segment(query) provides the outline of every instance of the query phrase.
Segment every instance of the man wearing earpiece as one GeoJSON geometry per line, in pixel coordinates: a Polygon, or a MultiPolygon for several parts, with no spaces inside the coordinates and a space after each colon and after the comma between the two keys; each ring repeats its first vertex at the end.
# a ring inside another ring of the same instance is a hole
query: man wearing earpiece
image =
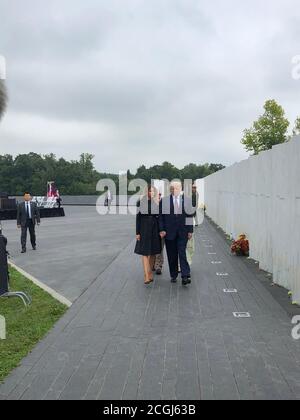
{"type": "Polygon", "coordinates": [[[32,249],[36,251],[36,239],[35,226],[40,224],[40,213],[38,208],[36,204],[32,202],[32,198],[30,192],[25,192],[24,197],[24,203],[19,204],[17,212],[17,225],[21,230],[21,237],[22,253],[26,253],[27,231],[29,230],[32,249]]]}

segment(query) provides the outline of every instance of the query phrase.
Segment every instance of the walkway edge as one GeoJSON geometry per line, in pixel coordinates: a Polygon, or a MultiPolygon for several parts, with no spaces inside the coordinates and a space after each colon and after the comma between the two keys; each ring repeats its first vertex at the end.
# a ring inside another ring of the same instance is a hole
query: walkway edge
{"type": "Polygon", "coordinates": [[[9,265],[25,277],[32,282],[37,286],[45,291],[55,299],[69,308],[72,306],[72,302],[54,290],[37,279],[28,273],[11,261],[9,261],[9,265]]]}

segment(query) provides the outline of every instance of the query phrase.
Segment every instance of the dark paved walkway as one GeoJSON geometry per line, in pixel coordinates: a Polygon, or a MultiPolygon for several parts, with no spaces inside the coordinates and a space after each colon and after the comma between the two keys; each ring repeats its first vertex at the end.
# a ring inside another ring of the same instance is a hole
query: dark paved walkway
{"type": "Polygon", "coordinates": [[[133,236],[134,232],[134,217],[125,215],[115,215],[100,216],[96,211],[96,207],[65,207],[66,217],[62,218],[42,219],[41,226],[37,228],[38,249],[33,253],[28,242],[28,251],[25,255],[20,253],[20,232],[16,227],[16,221],[3,221],[4,232],[9,239],[9,250],[13,261],[24,270],[53,289],[72,302],[76,300],[105,269],[126,246],[133,236]]]}
{"type": "Polygon", "coordinates": [[[144,287],[139,259],[133,255],[133,242],[127,247],[76,302],[51,333],[7,380],[0,388],[1,398],[18,399],[300,399],[300,342],[291,338],[291,321],[284,310],[260,282],[258,269],[230,255],[226,242],[217,230],[207,222],[196,233],[196,252],[193,268],[193,285],[189,288],[170,284],[167,271],[150,287],[144,287]],[[234,311],[250,311],[251,319],[237,319],[232,316],[234,311]],[[223,288],[236,288],[239,294],[224,294],[223,288]],[[217,276],[216,273],[228,273],[228,276],[217,276]]]}

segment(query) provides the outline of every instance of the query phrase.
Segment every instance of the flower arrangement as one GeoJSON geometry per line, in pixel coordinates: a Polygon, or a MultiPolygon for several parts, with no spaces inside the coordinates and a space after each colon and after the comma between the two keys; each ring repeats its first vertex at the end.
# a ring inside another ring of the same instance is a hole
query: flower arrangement
{"type": "Polygon", "coordinates": [[[249,242],[245,234],[241,234],[238,238],[238,239],[233,242],[231,248],[231,252],[239,256],[249,256],[249,242]]]}

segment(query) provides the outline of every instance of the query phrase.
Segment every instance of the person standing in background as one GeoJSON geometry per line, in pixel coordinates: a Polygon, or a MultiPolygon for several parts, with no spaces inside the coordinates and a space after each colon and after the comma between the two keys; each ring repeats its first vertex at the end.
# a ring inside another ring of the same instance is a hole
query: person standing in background
{"type": "Polygon", "coordinates": [[[59,190],[57,190],[56,195],[56,202],[58,206],[58,208],[61,208],[62,199],[60,195],[59,190]]]}
{"type": "MultiPolygon", "coordinates": [[[[157,275],[161,275],[162,273],[163,266],[164,262],[164,252],[165,242],[163,238],[161,241],[162,245],[162,249],[161,253],[156,255],[155,258],[155,262],[154,264],[153,271],[155,271],[157,275]]],[[[162,195],[163,194],[159,193],[159,202],[161,201],[162,195]]]]}
{"type": "Polygon", "coordinates": [[[111,205],[113,200],[113,196],[110,190],[108,189],[107,193],[107,197],[108,209],[110,212],[111,205]]]}
{"type": "Polygon", "coordinates": [[[110,211],[111,206],[113,199],[113,195],[110,190],[111,189],[107,189],[106,191],[105,200],[105,206],[108,207],[108,211],[110,211]]]}
{"type": "MultiPolygon", "coordinates": [[[[199,202],[199,193],[198,193],[196,184],[193,184],[192,189],[192,205],[195,210],[193,221],[194,228],[199,226],[198,212],[199,202]]],[[[193,234],[193,237],[188,241],[187,248],[187,258],[189,265],[192,265],[192,263],[195,251],[195,238],[193,234]]]]}
{"type": "Polygon", "coordinates": [[[198,193],[196,184],[195,183],[192,187],[192,205],[195,209],[195,215],[194,219],[195,221],[195,225],[196,227],[199,226],[198,214],[199,202],[199,193],[198,193]]]}
{"type": "Polygon", "coordinates": [[[21,243],[22,249],[21,253],[26,253],[27,234],[27,230],[29,230],[31,243],[33,250],[36,250],[36,243],[35,224],[40,225],[40,215],[39,210],[36,204],[32,202],[32,198],[30,192],[25,192],[24,197],[24,202],[18,205],[17,212],[17,225],[20,230],[21,228],[21,243]]]}

